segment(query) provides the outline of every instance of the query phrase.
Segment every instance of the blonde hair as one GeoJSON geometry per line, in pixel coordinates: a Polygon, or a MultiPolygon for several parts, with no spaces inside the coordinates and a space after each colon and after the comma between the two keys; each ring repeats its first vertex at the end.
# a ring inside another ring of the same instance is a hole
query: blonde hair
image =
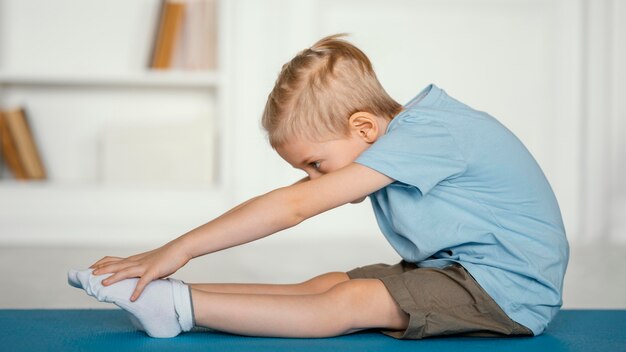
{"type": "Polygon", "coordinates": [[[370,61],[364,53],[352,44],[339,38],[347,34],[336,34],[321,39],[311,47],[300,52],[290,61],[283,65],[273,89],[268,97],[262,118],[262,124],[268,134],[270,144],[275,148],[283,144],[290,138],[305,138],[312,141],[319,141],[330,136],[347,136],[349,132],[348,119],[354,112],[363,111],[382,117],[390,119],[402,110],[402,106],[388,95],[379,82],[374,72],[370,61]]]}

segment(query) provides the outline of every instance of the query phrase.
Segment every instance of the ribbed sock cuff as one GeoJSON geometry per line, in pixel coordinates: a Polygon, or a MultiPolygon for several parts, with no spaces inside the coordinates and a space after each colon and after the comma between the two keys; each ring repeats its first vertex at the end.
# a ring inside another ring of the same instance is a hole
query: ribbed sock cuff
{"type": "Polygon", "coordinates": [[[169,280],[172,282],[172,286],[174,302],[174,306],[177,316],[178,321],[183,332],[184,331],[189,331],[193,328],[194,324],[193,308],[191,298],[190,287],[182,282],[182,281],[170,278],[169,280]]]}

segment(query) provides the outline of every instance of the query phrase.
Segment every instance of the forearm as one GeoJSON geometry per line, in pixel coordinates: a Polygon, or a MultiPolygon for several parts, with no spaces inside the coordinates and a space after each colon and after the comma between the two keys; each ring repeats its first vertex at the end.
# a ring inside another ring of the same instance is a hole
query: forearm
{"type": "Polygon", "coordinates": [[[306,219],[333,208],[363,197],[391,183],[393,180],[385,175],[361,165],[354,163],[346,167],[313,180],[305,178],[288,187],[281,188],[253,199],[235,208],[214,220],[191,231],[173,241],[180,248],[191,258],[250,242],[282,230],[296,225],[306,219]]]}
{"type": "Polygon", "coordinates": [[[253,241],[287,228],[294,226],[302,221],[294,210],[288,191],[283,188],[268,193],[245,202],[217,218],[187,233],[172,242],[183,247],[185,251],[192,258],[253,241]]]}
{"type": "MultiPolygon", "coordinates": [[[[224,215],[228,214],[248,204],[256,199],[260,197],[261,196],[257,196],[246,201],[245,202],[240,204],[226,212],[224,215]]],[[[301,179],[294,183],[294,185],[297,184],[308,181],[309,179],[309,177],[308,176],[301,179]]]]}
{"type": "Polygon", "coordinates": [[[229,210],[221,216],[223,216],[227,214],[229,214],[237,210],[253,201],[257,199],[262,196],[259,196],[252,198],[240,204],[229,210]]]}

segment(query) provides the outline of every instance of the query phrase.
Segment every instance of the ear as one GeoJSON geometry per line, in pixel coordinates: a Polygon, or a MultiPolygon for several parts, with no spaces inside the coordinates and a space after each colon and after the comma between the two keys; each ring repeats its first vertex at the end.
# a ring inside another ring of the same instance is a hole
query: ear
{"type": "Polygon", "coordinates": [[[377,116],[367,112],[356,112],[350,116],[349,121],[350,132],[356,135],[367,143],[370,144],[374,143],[377,139],[381,130],[380,121],[377,116]]]}

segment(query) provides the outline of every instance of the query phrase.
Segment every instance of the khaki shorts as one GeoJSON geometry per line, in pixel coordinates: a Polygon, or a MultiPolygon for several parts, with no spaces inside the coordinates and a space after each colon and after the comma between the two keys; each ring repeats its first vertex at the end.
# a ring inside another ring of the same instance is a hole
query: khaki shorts
{"type": "Polygon", "coordinates": [[[380,279],[403,311],[411,317],[406,331],[380,330],[385,334],[400,339],[419,339],[427,337],[449,335],[478,336],[533,336],[532,331],[510,319],[496,303],[461,265],[454,264],[441,269],[433,268],[419,268],[413,263],[402,261],[396,265],[376,264],[357,268],[346,273],[352,279],[380,279]]]}

